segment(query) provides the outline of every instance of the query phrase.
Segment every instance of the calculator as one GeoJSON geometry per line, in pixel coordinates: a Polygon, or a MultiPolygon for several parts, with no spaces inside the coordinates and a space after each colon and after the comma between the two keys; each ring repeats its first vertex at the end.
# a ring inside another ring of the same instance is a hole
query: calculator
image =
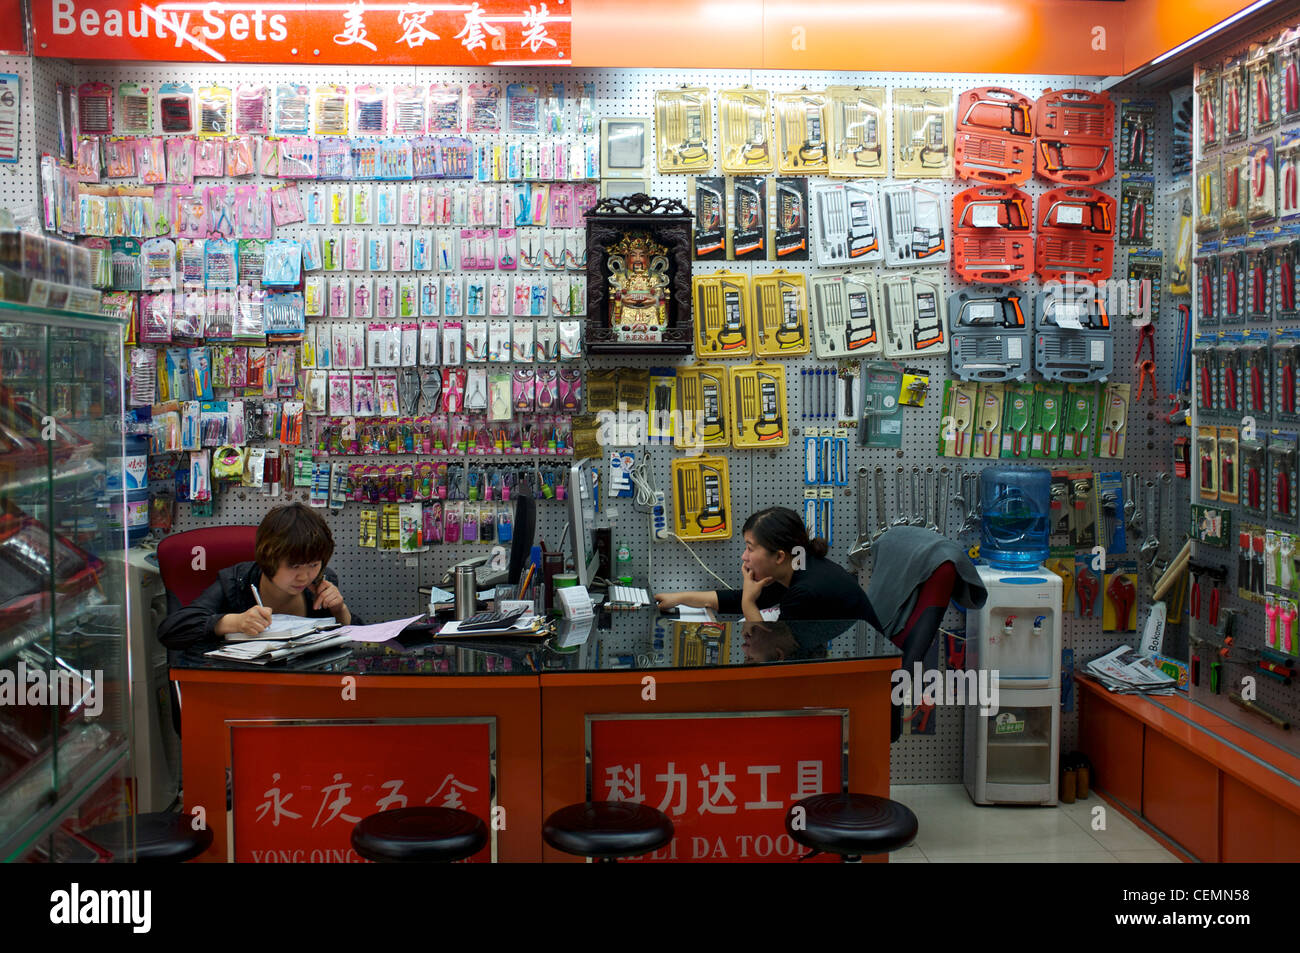
{"type": "Polygon", "coordinates": [[[457,623],[457,631],[462,632],[506,628],[527,611],[523,606],[506,611],[489,611],[477,613],[457,623]]]}

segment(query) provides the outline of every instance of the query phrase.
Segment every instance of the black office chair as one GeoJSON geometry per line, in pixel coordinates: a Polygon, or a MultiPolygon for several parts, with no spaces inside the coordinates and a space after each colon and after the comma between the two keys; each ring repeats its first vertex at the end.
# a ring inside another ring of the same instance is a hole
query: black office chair
{"type": "Polygon", "coordinates": [[[487,845],[489,836],[485,823],[474,814],[460,810],[438,807],[412,807],[380,812],[364,818],[354,826],[351,836],[351,844],[358,854],[369,861],[393,863],[448,863],[464,859],[478,853],[487,845]]]}
{"type": "Polygon", "coordinates": [[[658,810],[635,802],[622,801],[574,803],[556,811],[547,818],[543,826],[543,838],[549,846],[566,853],[591,858],[599,862],[616,862],[616,858],[640,856],[657,850],[672,842],[675,828],[668,816],[658,810]]]}
{"type": "MultiPolygon", "coordinates": [[[[206,825],[200,830],[193,829],[193,816],[187,813],[155,812],[135,815],[135,861],[141,863],[179,863],[188,861],[205,852],[213,843],[213,832],[206,825]]],[[[117,858],[123,858],[127,851],[122,822],[116,821],[90,828],[79,835],[117,858]]]]}

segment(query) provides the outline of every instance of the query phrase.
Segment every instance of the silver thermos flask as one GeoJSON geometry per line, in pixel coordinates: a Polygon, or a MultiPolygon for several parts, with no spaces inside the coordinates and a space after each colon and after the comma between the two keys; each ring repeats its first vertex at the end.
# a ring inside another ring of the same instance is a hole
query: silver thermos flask
{"type": "Polygon", "coordinates": [[[455,587],[455,620],[461,620],[471,617],[475,612],[477,603],[476,576],[474,566],[461,566],[456,568],[455,587]]]}

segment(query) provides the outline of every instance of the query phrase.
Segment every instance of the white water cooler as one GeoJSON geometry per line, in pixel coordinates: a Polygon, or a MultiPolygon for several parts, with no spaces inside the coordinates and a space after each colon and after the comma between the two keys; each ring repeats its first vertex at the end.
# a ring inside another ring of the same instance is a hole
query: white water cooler
{"type": "Polygon", "coordinates": [[[978,704],[965,707],[964,784],[976,804],[1033,804],[1049,806],[1057,804],[1062,636],[1062,580],[1044,568],[1030,571],[1002,571],[982,564],[978,569],[989,596],[982,609],[967,613],[966,669],[998,676],[998,712],[985,717],[978,704]]]}

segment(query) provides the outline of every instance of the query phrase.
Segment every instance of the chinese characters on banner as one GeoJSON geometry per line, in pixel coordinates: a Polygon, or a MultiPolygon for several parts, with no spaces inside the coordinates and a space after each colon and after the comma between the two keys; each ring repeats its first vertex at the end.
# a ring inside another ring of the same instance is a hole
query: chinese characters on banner
{"type": "MultiPolygon", "coordinates": [[[[642,860],[654,861],[701,862],[788,862],[806,853],[784,830],[786,812],[793,802],[815,794],[840,790],[844,723],[840,713],[792,713],[733,717],[590,718],[592,800],[633,800],[664,811],[675,824],[674,843],[642,860]]],[[[836,861],[832,854],[815,859],[836,861]]]]}
{"type": "Polygon", "coordinates": [[[126,0],[31,0],[35,52],[39,56],[159,61],[360,63],[380,65],[463,65],[568,64],[571,59],[571,17],[569,4],[561,0],[471,0],[457,4],[352,0],[335,3],[202,4],[162,1],[149,3],[126,0]]]}
{"type": "MultiPolygon", "coordinates": [[[[384,725],[237,726],[232,728],[235,862],[361,862],[349,843],[353,825],[372,813],[406,807],[435,806],[469,810],[491,827],[491,718],[479,723],[384,725]]],[[[488,863],[491,857],[491,844],[469,860],[488,863]]]]}

